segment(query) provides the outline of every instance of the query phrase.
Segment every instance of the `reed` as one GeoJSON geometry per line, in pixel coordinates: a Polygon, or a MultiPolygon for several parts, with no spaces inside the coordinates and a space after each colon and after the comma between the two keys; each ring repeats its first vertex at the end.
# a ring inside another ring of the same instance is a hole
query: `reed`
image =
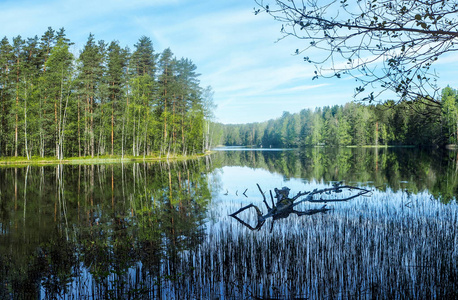
{"type": "MultiPolygon", "coordinates": [[[[302,217],[295,216],[276,222],[272,232],[266,228],[253,232],[231,218],[224,217],[216,222],[207,223],[206,237],[197,247],[177,252],[176,256],[165,255],[154,270],[138,264],[123,275],[110,274],[104,285],[90,280],[91,274],[79,277],[90,282],[76,284],[79,297],[95,291],[97,298],[112,296],[128,298],[169,299],[286,299],[294,298],[307,299],[371,299],[376,298],[403,299],[456,298],[458,293],[458,238],[457,233],[458,211],[456,203],[445,205],[422,194],[406,197],[402,194],[388,192],[334,207],[332,211],[325,214],[302,217]]],[[[256,216],[248,213],[243,216],[249,221],[256,222],[256,216]]]]}
{"type": "Polygon", "coordinates": [[[259,298],[304,298],[309,299],[388,298],[392,299],[415,298],[445,298],[456,297],[458,292],[457,204],[443,205],[422,195],[412,197],[408,208],[402,200],[391,201],[389,193],[375,196],[369,200],[355,201],[330,213],[308,217],[291,217],[275,224],[272,234],[267,230],[253,232],[229,220],[216,231],[210,230],[208,239],[190,257],[194,271],[192,278],[198,278],[200,286],[209,287],[208,292],[219,291],[218,296],[223,298],[255,296],[259,298]]]}

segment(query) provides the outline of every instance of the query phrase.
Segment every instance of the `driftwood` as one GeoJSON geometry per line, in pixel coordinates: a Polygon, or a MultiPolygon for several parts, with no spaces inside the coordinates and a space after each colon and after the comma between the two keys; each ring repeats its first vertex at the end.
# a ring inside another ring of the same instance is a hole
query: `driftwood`
{"type": "Polygon", "coordinates": [[[263,197],[263,201],[268,210],[267,214],[263,215],[260,208],[253,204],[252,203],[244,207],[229,215],[251,230],[259,230],[264,224],[267,219],[272,218],[273,221],[287,217],[293,213],[299,216],[312,215],[319,213],[325,213],[331,209],[326,208],[326,204],[317,209],[311,209],[304,211],[298,211],[293,208],[296,206],[305,202],[319,203],[338,202],[347,201],[371,192],[369,190],[357,187],[346,185],[342,185],[342,182],[334,183],[332,188],[317,189],[307,192],[300,192],[292,198],[289,198],[290,189],[286,186],[281,189],[274,188],[275,196],[272,195],[272,191],[270,191],[270,195],[272,203],[272,207],[271,208],[267,202],[266,197],[258,183],[257,186],[263,197]],[[238,214],[250,208],[255,208],[257,215],[257,225],[254,227],[239,218],[238,214]],[[344,191],[351,191],[356,192],[352,195],[347,197],[327,199],[323,199],[323,195],[342,193],[344,191]],[[295,202],[298,198],[305,196],[305,198],[295,202]],[[314,196],[320,196],[319,199],[315,199],[314,196]],[[276,203],[274,203],[274,198],[276,198],[276,203]]]}

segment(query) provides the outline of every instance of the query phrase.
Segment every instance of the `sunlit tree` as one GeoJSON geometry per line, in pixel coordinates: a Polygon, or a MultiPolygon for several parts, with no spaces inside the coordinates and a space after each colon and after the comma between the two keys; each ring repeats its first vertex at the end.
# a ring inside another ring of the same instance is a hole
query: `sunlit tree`
{"type": "Polygon", "coordinates": [[[445,133],[447,140],[451,143],[457,143],[458,118],[457,97],[457,91],[449,87],[445,87],[442,92],[442,109],[444,128],[445,133]]]}
{"type": "Polygon", "coordinates": [[[103,100],[101,96],[101,92],[103,88],[104,62],[103,43],[97,44],[93,34],[90,34],[86,43],[78,59],[78,69],[79,73],[78,80],[80,86],[79,91],[80,99],[81,103],[80,107],[84,110],[83,116],[84,124],[84,133],[83,137],[84,145],[84,154],[93,156],[97,153],[96,144],[97,131],[96,124],[100,111],[100,105],[103,100]]]}

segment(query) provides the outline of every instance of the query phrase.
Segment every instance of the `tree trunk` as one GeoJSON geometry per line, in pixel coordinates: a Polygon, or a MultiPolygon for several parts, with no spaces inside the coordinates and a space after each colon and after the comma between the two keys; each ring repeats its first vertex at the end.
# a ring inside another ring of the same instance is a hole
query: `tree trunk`
{"type": "Polygon", "coordinates": [[[25,146],[25,150],[28,161],[30,159],[28,149],[27,132],[27,85],[25,89],[24,107],[24,132],[25,146]]]}
{"type": "MultiPolygon", "coordinates": [[[[115,97],[113,95],[112,98],[112,103],[111,120],[111,154],[113,157],[114,153],[114,101],[115,97]]],[[[114,82],[113,85],[114,87],[114,82]]]]}
{"type": "Polygon", "coordinates": [[[78,126],[77,124],[78,130],[78,156],[81,157],[81,143],[80,126],[80,100],[78,95],[77,104],[77,114],[78,126]]]}
{"type": "Polygon", "coordinates": [[[16,89],[16,100],[15,119],[15,157],[19,156],[18,155],[18,119],[19,99],[19,57],[18,55],[17,64],[17,70],[16,89]]]}
{"type": "Polygon", "coordinates": [[[55,124],[55,154],[57,158],[58,160],[59,158],[59,141],[58,143],[59,137],[58,119],[57,112],[57,100],[55,100],[54,102],[54,106],[55,124]]]}
{"type": "MultiPolygon", "coordinates": [[[[166,143],[167,139],[167,86],[166,88],[167,82],[167,77],[166,77],[165,81],[164,85],[164,134],[162,143],[166,143]]],[[[167,69],[165,71],[166,76],[167,76],[167,69]]]]}
{"type": "Polygon", "coordinates": [[[94,127],[94,118],[93,113],[94,115],[94,109],[93,107],[94,103],[94,99],[92,95],[90,98],[90,132],[91,150],[91,156],[93,159],[95,152],[95,144],[94,127]]]}

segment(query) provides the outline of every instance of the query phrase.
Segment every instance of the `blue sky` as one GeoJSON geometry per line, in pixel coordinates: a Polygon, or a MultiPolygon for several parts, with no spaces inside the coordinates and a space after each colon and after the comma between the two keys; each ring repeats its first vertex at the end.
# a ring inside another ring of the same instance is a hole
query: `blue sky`
{"type": "MultiPolygon", "coordinates": [[[[108,42],[118,40],[121,46],[128,46],[132,49],[140,37],[144,35],[151,38],[156,52],[161,52],[168,46],[178,58],[185,57],[191,59],[197,66],[202,87],[211,86],[214,92],[214,101],[217,106],[215,113],[216,120],[225,123],[241,123],[258,122],[280,117],[283,111],[298,112],[305,108],[346,103],[353,100],[353,91],[356,83],[349,79],[332,80],[322,79],[312,81],[314,66],[303,62],[303,55],[297,56],[293,54],[296,49],[301,47],[301,42],[293,38],[284,39],[278,42],[281,25],[265,14],[254,15],[255,2],[251,0],[207,0],[201,1],[179,0],[0,0],[0,18],[1,22],[0,37],[7,36],[10,40],[20,34],[23,38],[43,35],[49,26],[57,29],[64,27],[68,36],[74,44],[72,51],[78,54],[86,42],[90,32],[94,34],[96,39],[108,42]]],[[[444,72],[451,87],[458,76],[447,68],[444,72]]],[[[448,57],[448,64],[457,60],[453,57],[448,57]]]]}

